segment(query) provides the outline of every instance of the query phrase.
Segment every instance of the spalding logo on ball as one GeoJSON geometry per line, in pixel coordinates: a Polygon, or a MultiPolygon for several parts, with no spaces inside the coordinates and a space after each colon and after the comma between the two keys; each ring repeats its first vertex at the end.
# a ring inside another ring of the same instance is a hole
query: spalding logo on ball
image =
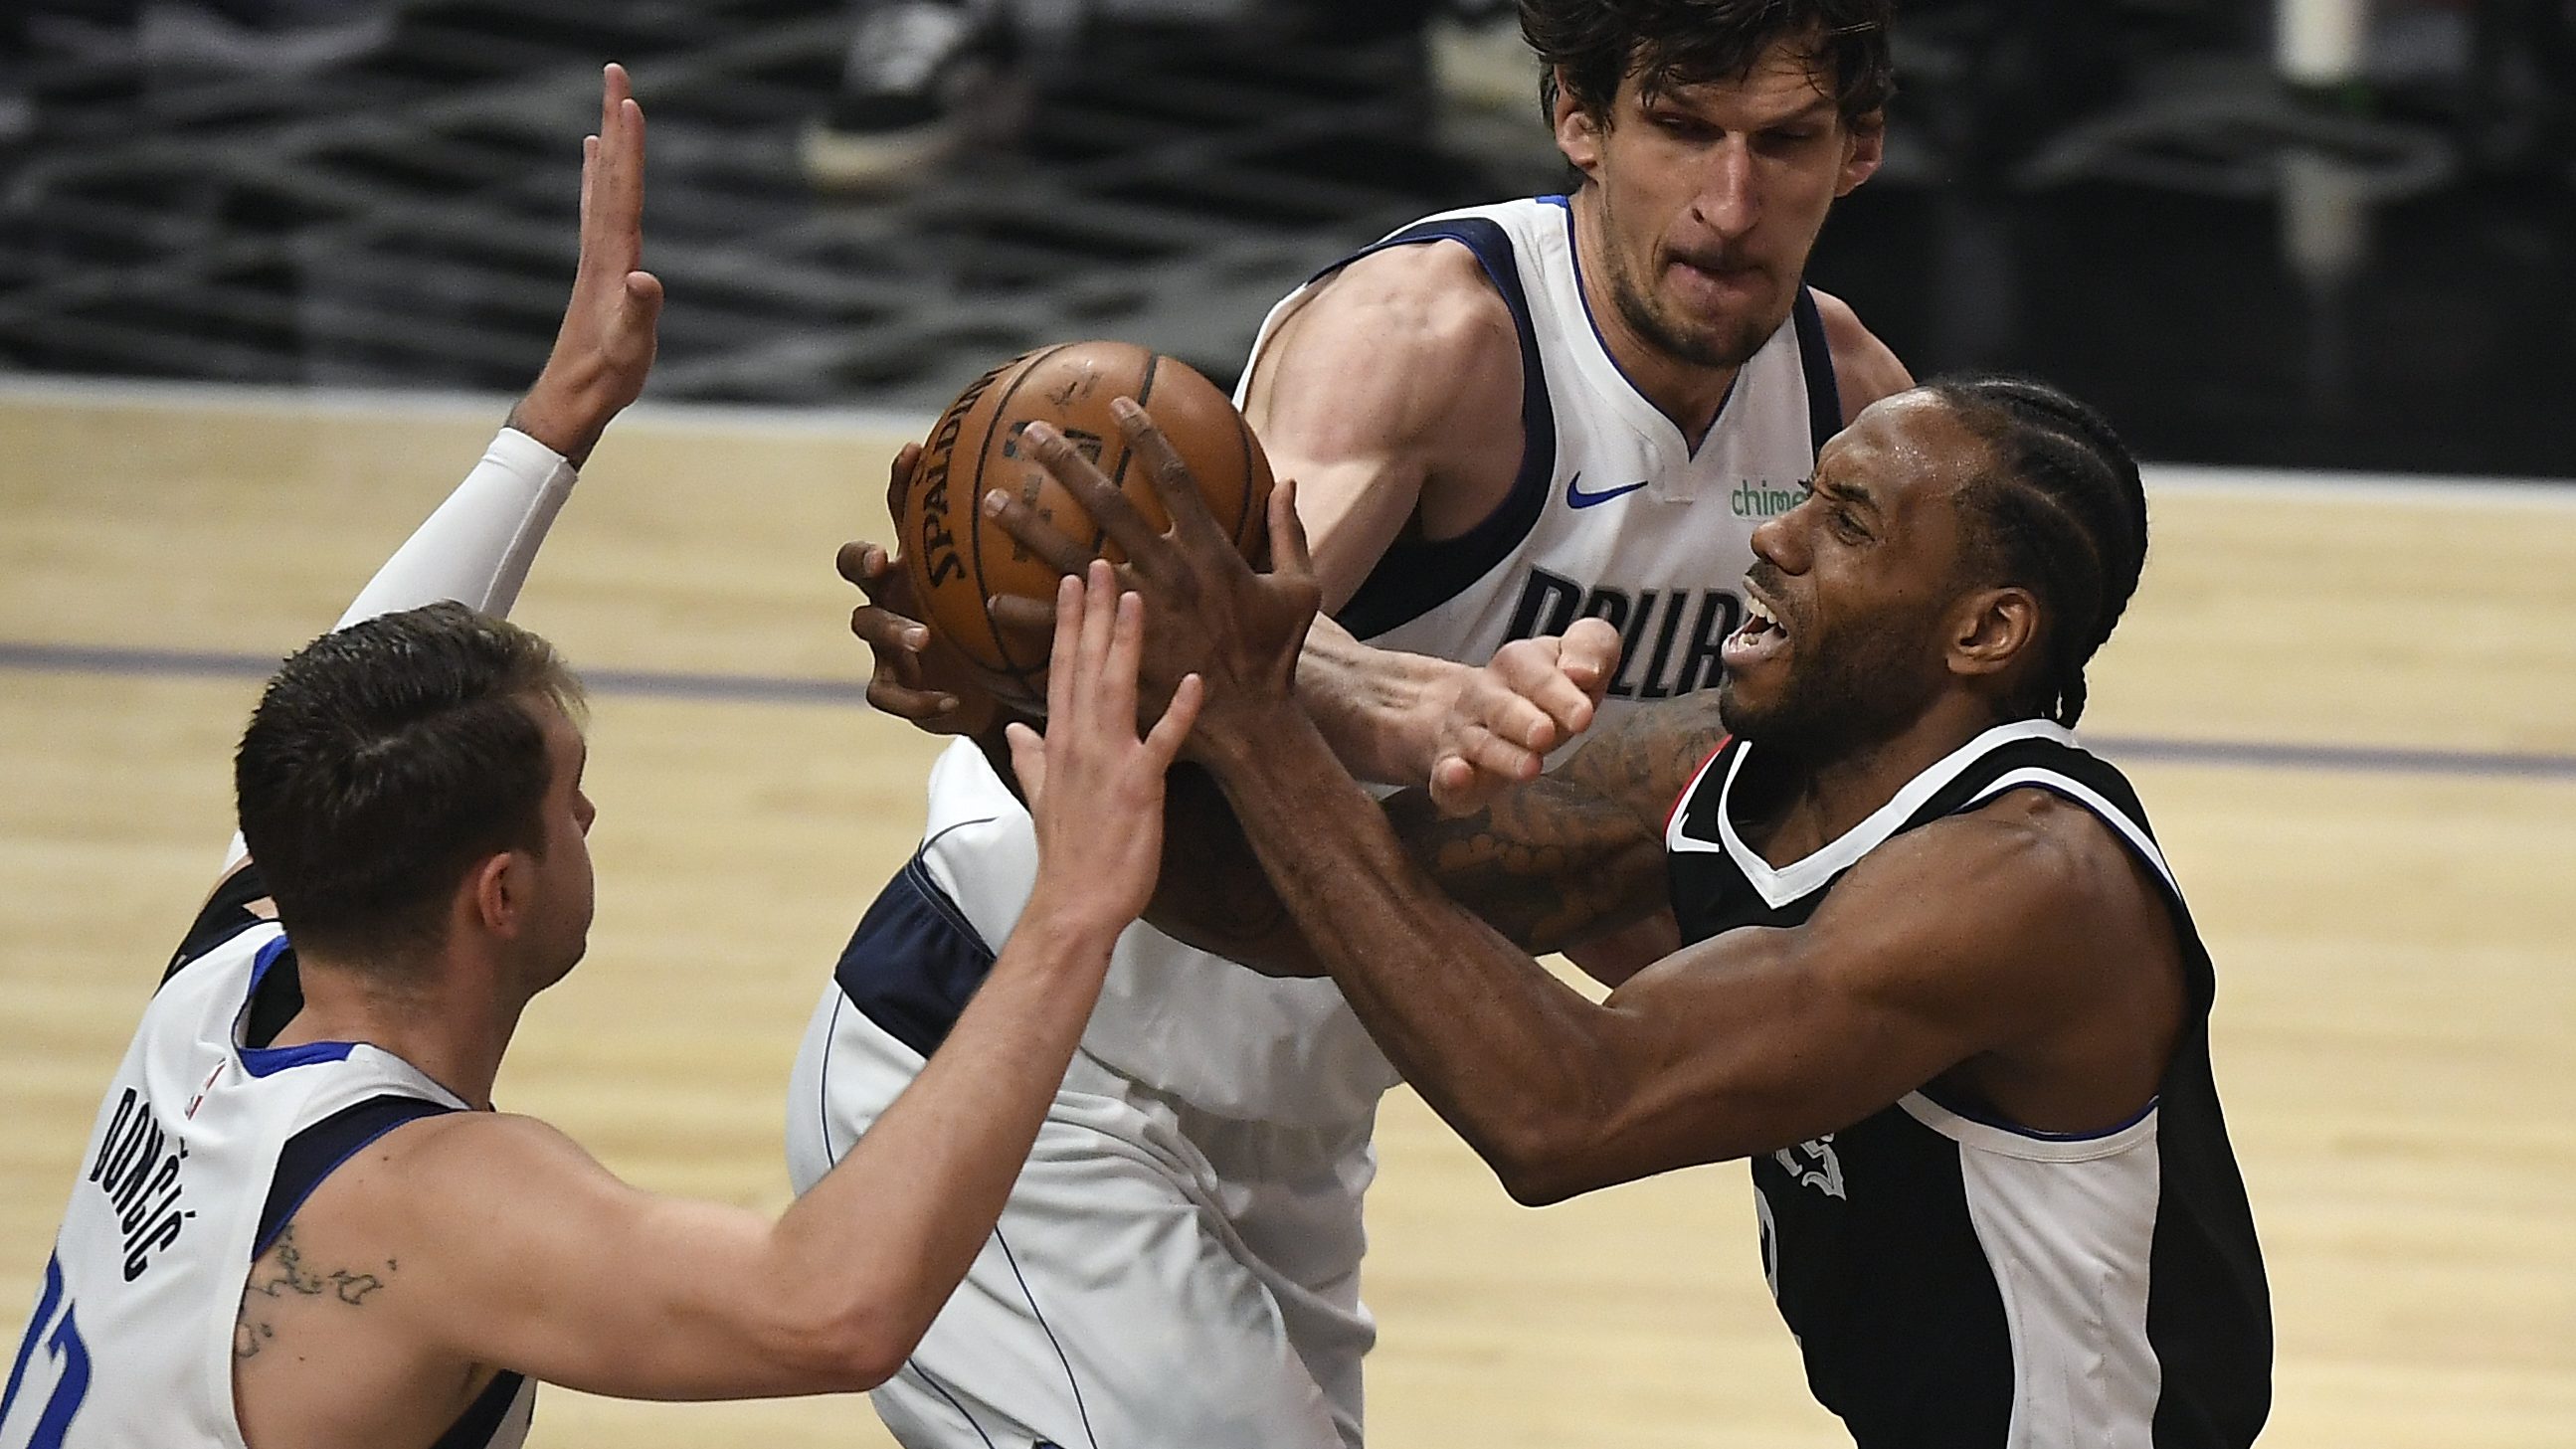
{"type": "Polygon", "coordinates": [[[925,445],[906,490],[903,551],[913,595],[927,626],[971,666],[1000,702],[1024,714],[1043,713],[1047,642],[996,629],[985,601],[1004,594],[1051,600],[1059,575],[981,512],[980,499],[997,488],[1011,490],[1061,533],[1117,562],[1124,557],[1083,508],[1022,446],[1021,435],[1032,421],[1046,421],[1073,442],[1157,529],[1170,522],[1146,467],[1132,459],[1109,406],[1120,395],[1136,399],[1187,465],[1213,517],[1247,558],[1259,559],[1266,539],[1266,507],[1273,477],[1257,440],[1224,393],[1186,364],[1129,343],[1095,341],[1052,346],[1017,357],[978,378],[946,409],[925,445]]]}

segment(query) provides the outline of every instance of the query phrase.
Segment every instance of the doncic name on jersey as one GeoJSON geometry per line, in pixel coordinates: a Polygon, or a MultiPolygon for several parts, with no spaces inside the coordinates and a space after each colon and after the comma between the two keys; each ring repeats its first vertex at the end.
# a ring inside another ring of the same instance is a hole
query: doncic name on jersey
{"type": "Polygon", "coordinates": [[[149,1101],[131,1086],[125,1089],[86,1180],[106,1194],[124,1236],[123,1276],[128,1283],[138,1279],[152,1264],[156,1255],[175,1244],[192,1212],[181,1210],[181,1167],[187,1156],[186,1143],[172,1139],[158,1122],[149,1101]]]}

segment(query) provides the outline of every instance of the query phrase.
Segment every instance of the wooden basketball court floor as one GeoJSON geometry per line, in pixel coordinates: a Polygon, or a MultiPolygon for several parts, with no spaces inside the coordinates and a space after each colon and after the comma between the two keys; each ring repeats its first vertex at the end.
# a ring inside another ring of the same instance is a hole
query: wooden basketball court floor
{"type": "MultiPolygon", "coordinates": [[[[2088,735],[2132,768],[2218,959],[2217,1068],[2269,1257],[2280,1335],[2271,1444],[2309,1449],[2576,1444],[2576,489],[2305,482],[2159,469],[2147,583],[2097,668],[2088,735]]],[[[516,616],[556,640],[592,679],[599,915],[587,964],[531,1010],[501,1083],[502,1105],[554,1119],[639,1183],[776,1209],[787,1199],[779,1142],[785,1076],[801,1027],[849,926],[914,841],[929,741],[850,702],[865,667],[829,557],[845,536],[883,537],[882,464],[907,421],[647,410],[613,431],[556,530],[516,616]]],[[[505,405],[23,385],[0,396],[0,1279],[0,1333],[29,1305],[99,1092],[229,833],[228,753],[266,665],[329,623],[374,565],[469,467],[505,405]]],[[[1846,1441],[1807,1396],[1759,1275],[1742,1168],[1702,1168],[1541,1211],[1519,1210],[1414,1098],[1386,1105],[1367,1288],[1383,1330],[1371,1377],[1372,1442],[1388,1446],[1822,1446],[1846,1441]]],[[[731,1406],[626,1405],[549,1391],[536,1444],[863,1446],[888,1443],[859,1398],[731,1406]]]]}

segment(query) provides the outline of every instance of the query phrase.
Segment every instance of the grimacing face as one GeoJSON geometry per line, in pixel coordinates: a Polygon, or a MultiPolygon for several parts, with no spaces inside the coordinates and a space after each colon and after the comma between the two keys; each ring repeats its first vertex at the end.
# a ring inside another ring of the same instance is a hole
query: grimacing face
{"type": "Polygon", "coordinates": [[[1619,322],[1642,344],[1679,361],[1709,368],[1739,367],[1787,320],[1812,247],[1832,202],[1861,184],[1878,166],[1882,142],[1876,125],[1856,128],[1843,122],[1802,47],[1781,41],[1742,79],[1647,92],[1636,73],[1623,79],[1605,117],[1592,117],[1561,93],[1554,116],[1560,148],[1597,189],[1602,233],[1594,248],[1619,322]]]}
{"type": "Polygon", "coordinates": [[[1813,490],[1798,506],[1755,530],[1756,562],[1746,576],[1747,622],[1724,643],[1719,701],[1724,726],[1745,739],[1829,755],[1856,742],[1890,737],[1909,723],[1951,682],[1946,624],[1967,583],[1960,565],[1966,539],[1955,498],[1986,463],[1988,449],[1936,395],[1918,389],[1873,404],[1820,455],[1813,490]]]}

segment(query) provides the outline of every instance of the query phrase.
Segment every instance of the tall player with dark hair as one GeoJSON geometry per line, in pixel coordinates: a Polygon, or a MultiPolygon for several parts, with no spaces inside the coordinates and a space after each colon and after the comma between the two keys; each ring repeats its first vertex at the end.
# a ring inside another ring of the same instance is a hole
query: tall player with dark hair
{"type": "MultiPolygon", "coordinates": [[[[1468,208],[1405,227],[1297,290],[1263,326],[1240,398],[1279,476],[1297,480],[1329,614],[1299,669],[1314,702],[1344,700],[1335,735],[1366,776],[1396,784],[1433,780],[1449,799],[1532,774],[1576,718],[1505,736],[1471,730],[1444,760],[1432,727],[1498,645],[1598,617],[1629,639],[1629,667],[1608,681],[1604,713],[1715,687],[1719,643],[1739,620],[1752,529],[1799,496],[1821,443],[1907,374],[1845,306],[1802,284],[1808,257],[1832,204],[1875,170],[1890,79],[1885,0],[1526,0],[1521,19],[1550,83],[1547,120],[1579,179],[1571,194],[1468,208]]],[[[985,1258],[878,1408],[907,1445],[975,1449],[989,1441],[1336,1447],[1362,1440],[1361,1362],[1375,1332],[1360,1298],[1361,1216],[1376,1103],[1397,1076],[1329,982],[1264,980],[1142,927],[1126,936],[1062,1098],[985,1258]]],[[[995,771],[990,743],[954,747],[934,770],[923,854],[874,904],[843,955],[800,1056],[788,1130],[792,1175],[813,1182],[915,1070],[1016,920],[1027,889],[1026,816],[995,771]]],[[[844,570],[875,593],[855,624],[880,655],[872,700],[940,729],[989,729],[990,702],[920,649],[882,552],[856,546],[844,570]]],[[[1576,949],[1585,966],[1611,979],[1674,940],[1669,919],[1576,949]]]]}
{"type": "Polygon", "coordinates": [[[593,442],[641,388],[653,357],[660,285],[639,266],[643,118],[614,67],[584,176],[581,269],[553,358],[475,472],[368,584],[338,629],[291,658],[264,690],[235,761],[243,847],[171,964],[102,1103],[32,1318],[0,1389],[0,1446],[188,1449],[505,1449],[524,1439],[538,1379],[631,1398],[706,1399],[867,1389],[892,1374],[984,1241],[1087,1016],[1115,937],[1141,907],[1154,877],[1162,779],[1190,717],[1185,698],[1143,742],[1135,732],[1135,606],[1065,592],[1050,735],[1016,738],[1023,774],[1073,792],[1038,815],[1039,883],[1029,916],[947,1043],[862,1149],[779,1219],[734,1206],[659,1198],[625,1185],[553,1127],[492,1109],[495,1076],[523,1007],[582,957],[592,904],[578,685],[544,641],[502,620],[593,442]],[[1089,822],[1113,815],[1144,827],[1088,839],[1089,822]]]}
{"type": "MultiPolygon", "coordinates": [[[[2252,1442],[2269,1408],[2268,1289],[2209,1063],[2213,968],[2135,794],[2119,772],[2075,742],[2089,660],[2114,629],[2140,577],[2148,528],[2137,466],[2098,415],[2028,381],[1935,382],[1876,405],[1823,452],[1810,497],[1755,533],[1746,623],[1726,640],[1720,689],[1609,724],[1542,780],[1455,820],[1411,796],[1380,806],[1353,784],[1284,684],[1321,585],[1291,539],[1276,574],[1254,575],[1231,551],[1166,450],[1134,423],[1178,521],[1155,536],[1057,435],[1035,434],[1036,454],[1103,517],[1161,625],[1160,671],[1194,670],[1209,690],[1192,749],[1221,783],[1277,896],[1194,872],[1190,931],[1236,958],[1325,968],[1405,1076],[1525,1203],[1538,1204],[1694,1164],[1750,1158],[1761,1209],[1764,1266],[1818,1396],[1866,1449],[2094,1445],[2231,1449],[2252,1442]],[[1688,943],[1594,1003],[1552,978],[1529,954],[1669,905],[1688,943]],[[1228,921],[1273,922],[1283,901],[1297,939],[1228,929],[1228,921]]],[[[1066,569],[1087,558],[1001,494],[1012,528],[1066,569]]],[[[1561,646],[1601,666],[1617,642],[1589,629],[1561,646]]]]}

